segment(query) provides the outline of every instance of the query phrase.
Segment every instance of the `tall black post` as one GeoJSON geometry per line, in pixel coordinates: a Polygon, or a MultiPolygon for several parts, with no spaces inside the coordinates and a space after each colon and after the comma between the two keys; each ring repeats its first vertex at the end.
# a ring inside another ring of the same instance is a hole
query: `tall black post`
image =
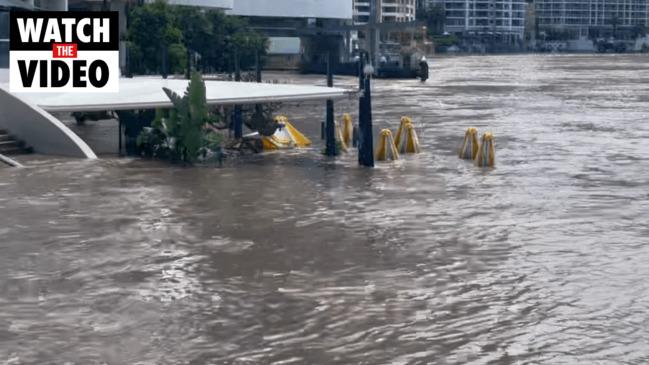
{"type": "MultiPolygon", "coordinates": [[[[261,84],[262,80],[262,75],[261,64],[260,53],[258,49],[255,54],[255,60],[256,82],[261,84]]],[[[255,107],[255,112],[259,115],[261,115],[262,111],[262,105],[260,104],[256,104],[255,107]]]]}
{"type": "Polygon", "coordinates": [[[189,48],[187,48],[187,55],[186,72],[185,76],[187,80],[191,79],[192,65],[191,56],[191,52],[189,48]]]}
{"type": "Polygon", "coordinates": [[[372,118],[371,93],[371,74],[365,74],[363,77],[363,93],[359,100],[359,164],[363,166],[374,167],[373,144],[372,118]]]}
{"type": "Polygon", "coordinates": [[[162,75],[163,79],[167,79],[169,72],[169,56],[168,47],[165,43],[163,46],[162,53],[162,75]]]}
{"type": "Polygon", "coordinates": [[[328,53],[327,58],[327,86],[329,87],[333,87],[333,58],[331,53],[328,53]]]}
{"type": "MultiPolygon", "coordinates": [[[[326,123],[325,127],[326,147],[326,156],[336,156],[335,124],[334,117],[334,104],[333,100],[329,99],[326,103],[326,123]]],[[[333,87],[333,60],[331,52],[327,56],[327,87],[333,87]]]]}
{"type": "Polygon", "coordinates": [[[130,47],[128,46],[126,47],[125,48],[125,61],[126,65],[125,66],[125,76],[128,78],[132,78],[133,76],[131,65],[130,47]]]}
{"type": "Polygon", "coordinates": [[[359,55],[358,66],[359,91],[359,124],[360,122],[360,117],[362,114],[362,100],[364,93],[363,94],[364,84],[364,80],[365,76],[364,71],[365,62],[364,57],[364,53],[361,52],[359,55]]]}
{"type": "Polygon", "coordinates": [[[257,50],[255,54],[255,65],[256,77],[256,81],[257,83],[261,83],[262,81],[262,72],[261,67],[260,52],[257,50]]]}
{"type": "Polygon", "coordinates": [[[239,57],[239,53],[237,48],[235,48],[234,53],[234,68],[235,76],[234,74],[235,80],[236,81],[240,81],[241,79],[240,61],[239,57]]]}
{"type": "Polygon", "coordinates": [[[364,87],[364,57],[362,53],[359,55],[358,64],[358,68],[359,88],[359,92],[360,90],[361,92],[364,87]]]}
{"type": "MultiPolygon", "coordinates": [[[[362,110],[363,106],[363,101],[362,103],[364,92],[363,94],[364,84],[364,80],[365,52],[359,52],[358,61],[358,76],[359,84],[358,88],[359,92],[359,105],[358,103],[359,111],[359,121],[358,128],[354,128],[354,135],[353,139],[354,143],[354,147],[359,148],[360,132],[360,119],[363,114],[362,110]]],[[[359,162],[360,160],[360,148],[359,150],[359,162]]]]}
{"type": "MultiPolygon", "coordinates": [[[[242,112],[241,105],[235,105],[234,108],[233,122],[234,138],[239,139],[243,137],[243,131],[242,112]]],[[[241,75],[239,55],[237,49],[235,49],[234,55],[235,61],[234,59],[235,67],[235,81],[241,81],[241,75]]]]}

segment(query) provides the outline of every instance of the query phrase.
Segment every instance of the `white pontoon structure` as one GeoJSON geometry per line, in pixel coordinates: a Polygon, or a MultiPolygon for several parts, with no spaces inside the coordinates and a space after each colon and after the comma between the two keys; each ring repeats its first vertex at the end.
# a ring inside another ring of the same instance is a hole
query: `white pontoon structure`
{"type": "MultiPolygon", "coordinates": [[[[161,88],[165,87],[183,95],[189,80],[140,77],[129,79],[120,79],[120,92],[113,93],[10,93],[8,84],[0,84],[0,129],[5,129],[28,144],[38,153],[88,158],[97,158],[90,147],[51,113],[130,110],[162,108],[171,108],[172,104],[161,88]]],[[[205,81],[207,101],[209,105],[233,105],[323,100],[337,100],[353,97],[357,90],[328,87],[303,85],[216,81],[205,81]]]]}

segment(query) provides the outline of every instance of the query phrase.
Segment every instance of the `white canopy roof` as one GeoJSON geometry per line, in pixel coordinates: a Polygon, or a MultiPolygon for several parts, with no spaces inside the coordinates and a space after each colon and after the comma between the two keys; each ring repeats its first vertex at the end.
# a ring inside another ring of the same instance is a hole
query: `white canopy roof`
{"type": "MultiPolygon", "coordinates": [[[[120,91],[116,93],[19,93],[15,95],[26,101],[36,105],[49,112],[63,112],[165,108],[173,106],[161,87],[166,87],[182,95],[187,87],[188,80],[151,78],[120,79],[120,91]]],[[[235,104],[253,104],[257,103],[335,99],[348,98],[354,94],[356,90],[315,86],[259,83],[219,81],[205,81],[208,104],[218,105],[235,104]]],[[[8,84],[0,85],[8,90],[8,84]]]]}

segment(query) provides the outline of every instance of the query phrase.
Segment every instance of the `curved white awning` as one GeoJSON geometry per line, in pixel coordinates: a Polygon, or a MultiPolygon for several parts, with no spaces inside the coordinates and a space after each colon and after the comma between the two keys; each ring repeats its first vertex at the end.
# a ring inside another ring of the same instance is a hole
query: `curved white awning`
{"type": "MultiPolygon", "coordinates": [[[[120,91],[116,93],[20,93],[16,95],[29,102],[36,105],[49,112],[62,112],[166,108],[173,106],[161,88],[166,87],[173,90],[182,96],[187,86],[189,80],[173,79],[143,78],[120,79],[120,91]]],[[[273,102],[280,102],[337,99],[348,98],[355,94],[356,90],[315,86],[241,82],[219,81],[205,81],[208,104],[215,105],[250,104],[273,102]]]]}

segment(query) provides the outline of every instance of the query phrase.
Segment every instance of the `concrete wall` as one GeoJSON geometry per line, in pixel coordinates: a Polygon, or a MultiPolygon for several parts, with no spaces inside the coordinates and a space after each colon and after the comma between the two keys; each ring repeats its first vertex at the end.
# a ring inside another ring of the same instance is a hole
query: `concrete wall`
{"type": "Polygon", "coordinates": [[[271,55],[267,55],[265,61],[264,65],[264,69],[269,70],[275,70],[292,71],[299,70],[301,61],[301,56],[293,54],[275,54],[271,55]]]}
{"type": "Polygon", "coordinates": [[[579,39],[567,41],[566,50],[576,52],[595,52],[595,47],[592,40],[588,39],[584,37],[579,39]]]}
{"type": "Polygon", "coordinates": [[[301,39],[298,37],[269,37],[268,39],[269,43],[267,52],[271,55],[276,54],[282,54],[280,55],[291,54],[297,55],[301,54],[301,47],[302,49],[301,39]]]}
{"type": "Polygon", "coordinates": [[[234,0],[233,7],[228,13],[234,15],[252,16],[275,17],[315,18],[352,19],[353,11],[353,7],[352,0],[247,0],[234,0]]]}
{"type": "Polygon", "coordinates": [[[36,153],[84,158],[98,158],[88,145],[60,121],[37,106],[29,104],[15,95],[0,87],[0,129],[5,129],[34,149],[36,153]]]}

